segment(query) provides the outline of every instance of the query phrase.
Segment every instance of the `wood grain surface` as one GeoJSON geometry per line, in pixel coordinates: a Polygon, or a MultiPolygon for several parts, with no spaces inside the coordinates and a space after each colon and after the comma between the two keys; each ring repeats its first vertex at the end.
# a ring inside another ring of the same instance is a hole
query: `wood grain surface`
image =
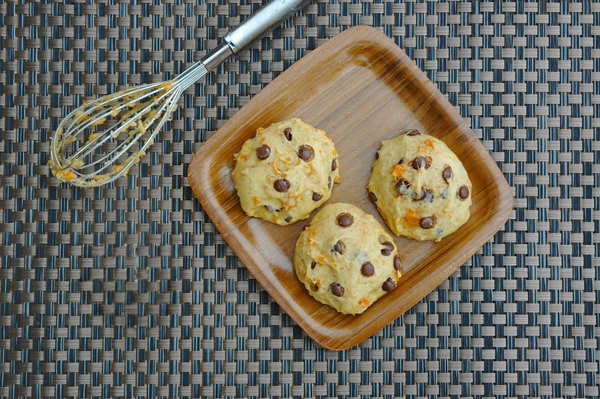
{"type": "Polygon", "coordinates": [[[428,78],[396,44],[374,28],[359,26],[345,31],[308,54],[284,72],[247,103],[200,147],[190,163],[188,174],[190,185],[210,218],[244,265],[289,316],[317,343],[328,349],[341,350],[354,346],[384,327],[427,295],[462,265],[505,224],[513,207],[511,189],[487,151],[456,110],[428,78]],[[314,300],[297,278],[293,266],[294,247],[301,230],[310,219],[282,227],[245,215],[240,206],[231,175],[234,165],[233,156],[247,139],[254,137],[256,129],[295,116],[327,132],[334,142],[340,157],[341,184],[335,186],[329,203],[344,202],[353,204],[373,215],[385,226],[375,207],[369,200],[366,188],[376,150],[382,140],[391,138],[405,130],[414,128],[443,140],[463,162],[473,184],[471,216],[467,224],[440,242],[420,242],[400,237],[395,238],[403,263],[403,276],[397,289],[383,297],[360,316],[341,315],[333,309],[314,300]]]}

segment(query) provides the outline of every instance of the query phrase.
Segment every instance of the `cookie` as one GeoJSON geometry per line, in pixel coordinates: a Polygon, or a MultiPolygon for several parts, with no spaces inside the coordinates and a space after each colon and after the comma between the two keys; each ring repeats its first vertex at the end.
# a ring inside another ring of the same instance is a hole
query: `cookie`
{"type": "Polygon", "coordinates": [[[334,182],[339,184],[339,159],[333,142],[323,131],[315,128],[297,118],[292,119],[270,125],[267,129],[259,128],[255,137],[245,142],[240,152],[234,155],[236,164],[232,175],[242,208],[247,215],[258,218],[281,225],[288,225],[308,217],[312,211],[320,206],[330,198],[334,182]]]}
{"type": "Polygon", "coordinates": [[[390,140],[382,142],[376,154],[376,159],[372,166],[372,174],[367,186],[369,198],[375,203],[379,212],[393,233],[420,241],[427,240],[439,241],[464,225],[470,216],[469,208],[472,202],[472,186],[463,164],[444,142],[415,130],[410,130],[390,140]]]}
{"type": "Polygon", "coordinates": [[[329,305],[344,314],[359,314],[363,312],[380,297],[395,289],[402,274],[401,263],[393,238],[389,235],[373,216],[352,205],[343,203],[327,204],[302,231],[295,247],[294,266],[298,277],[305,286],[311,296],[320,302],[329,305]]]}

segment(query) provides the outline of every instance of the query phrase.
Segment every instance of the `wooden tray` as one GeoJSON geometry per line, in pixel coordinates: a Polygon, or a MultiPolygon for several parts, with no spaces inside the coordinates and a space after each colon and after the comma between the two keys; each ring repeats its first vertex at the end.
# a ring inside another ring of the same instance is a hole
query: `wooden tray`
{"type": "Polygon", "coordinates": [[[189,182],[211,220],[246,267],[289,316],[317,343],[328,349],[341,350],[354,346],[381,329],[426,296],[462,265],[505,224],[512,209],[513,201],[510,187],[484,147],[459,114],[426,76],[394,42],[373,28],[359,26],[344,31],[304,57],[275,79],[245,105],[200,147],[189,165],[189,182]],[[375,152],[381,140],[388,139],[409,128],[415,128],[442,139],[464,163],[473,184],[471,218],[461,229],[438,243],[415,241],[400,237],[395,240],[402,258],[404,275],[397,289],[386,295],[360,316],[342,315],[313,299],[296,277],[293,265],[294,247],[302,228],[310,219],[284,227],[247,217],[241,208],[231,176],[234,165],[233,156],[247,139],[254,137],[256,129],[295,116],[327,132],[334,142],[340,157],[341,184],[335,186],[329,203],[344,202],[351,203],[372,214],[385,226],[374,205],[369,201],[366,188],[375,152]]]}

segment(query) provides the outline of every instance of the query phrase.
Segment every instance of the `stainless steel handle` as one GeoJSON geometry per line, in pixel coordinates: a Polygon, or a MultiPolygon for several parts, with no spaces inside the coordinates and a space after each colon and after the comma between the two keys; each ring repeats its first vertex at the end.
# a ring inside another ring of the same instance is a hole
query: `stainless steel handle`
{"type": "Polygon", "coordinates": [[[225,35],[224,40],[235,54],[265,33],[276,27],[312,0],[273,0],[263,6],[241,24],[234,30],[225,35]]]}
{"type": "MultiPolygon", "coordinates": [[[[216,67],[223,62],[230,56],[237,53],[257,39],[263,34],[278,26],[288,18],[312,0],[273,0],[263,6],[236,28],[223,37],[223,41],[214,49],[203,57],[196,65],[190,69],[199,70],[200,76],[216,67]]],[[[183,74],[192,74],[192,71],[187,71],[183,74]]]]}

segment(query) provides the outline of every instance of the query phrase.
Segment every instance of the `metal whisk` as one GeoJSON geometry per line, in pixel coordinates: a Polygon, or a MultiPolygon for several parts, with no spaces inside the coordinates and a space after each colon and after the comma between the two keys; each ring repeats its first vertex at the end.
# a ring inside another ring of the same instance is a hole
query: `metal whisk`
{"type": "Polygon", "coordinates": [[[50,146],[50,167],[53,174],[58,180],[82,187],[93,187],[109,183],[126,174],[132,166],[140,161],[165,123],[170,119],[183,92],[208,72],[232,55],[237,53],[264,33],[277,26],[311,0],[272,0],[223,38],[222,42],[202,59],[171,81],[135,86],[128,89],[93,100],[74,110],[61,121],[50,146]]]}

